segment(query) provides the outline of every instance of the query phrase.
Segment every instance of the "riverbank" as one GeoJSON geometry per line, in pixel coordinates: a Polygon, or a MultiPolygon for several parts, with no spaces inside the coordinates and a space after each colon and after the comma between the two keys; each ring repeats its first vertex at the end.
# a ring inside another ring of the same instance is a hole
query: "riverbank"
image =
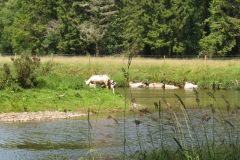
{"type": "MultiPolygon", "coordinates": [[[[133,58],[130,68],[129,77],[131,81],[152,83],[153,82],[159,82],[167,84],[173,84],[182,87],[186,82],[191,82],[198,85],[199,88],[210,89],[240,89],[240,59],[232,60],[220,60],[188,59],[162,59],[140,58],[133,58]]],[[[58,56],[56,57],[42,57],[41,59],[42,65],[38,72],[40,76],[39,78],[46,82],[46,87],[51,89],[62,88],[75,88],[84,87],[84,80],[88,79],[91,75],[98,74],[108,74],[110,78],[116,81],[118,88],[127,85],[121,69],[127,66],[128,59],[123,57],[62,57],[58,56]]],[[[1,63],[11,63],[10,57],[0,57],[1,63]]]]}
{"type": "MultiPolygon", "coordinates": [[[[117,87],[127,86],[122,70],[128,63],[128,59],[123,57],[107,57],[101,58],[97,57],[54,57],[53,59],[50,57],[43,57],[41,60],[41,65],[36,71],[37,79],[39,83],[36,89],[23,89],[14,83],[10,86],[4,89],[0,90],[0,112],[8,113],[11,112],[36,112],[40,111],[79,112],[85,112],[89,109],[94,112],[110,112],[114,110],[123,110],[125,106],[124,101],[124,96],[117,94],[113,94],[111,90],[100,88],[92,89],[85,85],[85,80],[88,79],[91,75],[98,74],[108,74],[111,78],[117,82],[117,87]]],[[[240,89],[240,60],[211,60],[205,61],[201,59],[187,60],[165,59],[155,59],[133,58],[129,74],[131,81],[144,82],[150,83],[153,82],[159,82],[169,84],[173,84],[182,87],[186,81],[192,82],[198,85],[199,88],[216,89],[240,89]]],[[[3,75],[2,63],[8,63],[14,76],[14,68],[10,59],[10,57],[4,57],[0,64],[0,82],[3,75]]]]}
{"type": "MultiPolygon", "coordinates": [[[[173,84],[178,86],[182,88],[186,81],[191,82],[198,85],[199,88],[210,89],[240,89],[240,60],[208,60],[206,61],[202,59],[157,59],[137,58],[133,58],[131,63],[129,75],[130,81],[151,83],[154,82],[159,82],[167,84],[173,84]]],[[[122,72],[122,68],[127,66],[128,60],[127,58],[119,57],[106,57],[102,58],[90,57],[54,57],[53,62],[52,70],[53,76],[52,78],[67,81],[67,78],[72,79],[74,83],[81,79],[82,83],[92,75],[95,74],[108,74],[111,78],[117,82],[117,86],[120,87],[127,85],[122,72]]],[[[50,61],[46,57],[41,60],[44,62],[50,61]]],[[[49,77],[45,79],[49,82],[49,77]]]]}
{"type": "Polygon", "coordinates": [[[52,112],[48,111],[43,111],[45,112],[24,112],[18,113],[14,112],[8,113],[0,113],[0,122],[20,122],[37,121],[49,120],[60,119],[76,118],[78,117],[87,116],[87,114],[86,113],[78,112],[60,112],[56,111],[52,112]]]}
{"type": "Polygon", "coordinates": [[[16,91],[10,90],[0,90],[0,112],[4,113],[15,112],[34,112],[43,111],[74,112],[80,112],[87,113],[89,108],[91,112],[110,112],[116,109],[124,109],[124,102],[123,97],[117,94],[112,94],[111,90],[105,89],[91,89],[87,88],[75,89],[59,89],[61,88],[55,90],[51,89],[42,88],[40,89],[25,89],[16,91]]]}

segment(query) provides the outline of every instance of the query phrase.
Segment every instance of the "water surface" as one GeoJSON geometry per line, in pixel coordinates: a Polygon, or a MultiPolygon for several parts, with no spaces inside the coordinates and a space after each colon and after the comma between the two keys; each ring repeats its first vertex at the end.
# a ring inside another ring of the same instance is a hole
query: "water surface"
{"type": "MultiPolygon", "coordinates": [[[[186,118],[181,110],[175,111],[178,122],[181,125],[182,133],[179,129],[176,122],[176,118],[172,117],[170,111],[163,111],[160,119],[157,111],[150,114],[132,114],[127,116],[124,123],[123,113],[113,118],[106,118],[110,115],[101,115],[100,118],[90,117],[91,127],[86,118],[59,120],[37,122],[17,123],[0,123],[0,160],[15,160],[22,159],[26,160],[37,159],[77,159],[90,155],[89,153],[98,157],[108,157],[112,158],[116,156],[123,156],[124,126],[125,124],[126,148],[127,154],[132,154],[138,151],[164,147],[175,150],[178,147],[173,139],[174,137],[180,140],[183,135],[187,146],[192,144],[196,145],[198,139],[205,144],[206,140],[204,133],[207,134],[210,140],[214,137],[217,144],[229,143],[238,139],[240,117],[238,114],[240,98],[240,91],[232,90],[221,90],[214,93],[212,99],[207,90],[199,91],[199,97],[201,106],[206,106],[203,108],[196,108],[196,95],[191,91],[178,90],[136,89],[131,91],[132,97],[128,91],[128,96],[133,98],[135,102],[148,107],[153,107],[154,102],[164,99],[173,106],[180,106],[179,102],[176,98],[175,94],[179,95],[187,106],[187,112],[190,116],[191,122],[196,131],[189,133],[186,123],[186,118]],[[223,109],[214,113],[216,117],[213,122],[213,113],[211,108],[205,107],[212,103],[216,107],[222,107],[223,109]],[[231,134],[232,139],[230,139],[228,131],[233,128],[224,121],[228,121],[235,128],[231,134]],[[230,109],[225,108],[228,102],[230,106],[230,109]],[[214,121],[215,123],[214,128],[211,127],[214,121]]],[[[118,94],[124,94],[124,90],[118,90],[118,94]]]]}

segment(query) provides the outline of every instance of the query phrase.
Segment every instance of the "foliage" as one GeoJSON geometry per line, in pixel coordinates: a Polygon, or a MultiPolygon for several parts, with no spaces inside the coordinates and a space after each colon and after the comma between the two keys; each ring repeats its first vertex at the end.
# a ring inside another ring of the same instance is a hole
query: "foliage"
{"type": "Polygon", "coordinates": [[[44,84],[44,82],[38,79],[36,72],[37,68],[39,68],[40,64],[40,59],[36,57],[31,58],[30,56],[26,55],[21,55],[21,56],[14,59],[15,58],[12,58],[14,69],[14,71],[12,72],[8,64],[4,64],[3,67],[3,79],[1,83],[1,88],[10,87],[14,88],[13,89],[19,86],[23,88],[32,88],[37,87],[43,84],[44,84]]]}
{"type": "Polygon", "coordinates": [[[16,79],[20,86],[24,88],[29,88],[36,87],[37,85],[37,78],[35,72],[35,70],[39,67],[40,63],[40,59],[34,59],[30,57],[27,55],[20,55],[22,56],[13,60],[15,61],[13,61],[16,72],[16,79]]]}
{"type": "Polygon", "coordinates": [[[194,1],[188,0],[184,1],[176,0],[169,1],[165,0],[159,1],[144,0],[146,1],[134,0],[129,1],[123,0],[118,1],[110,0],[84,0],[80,1],[74,0],[51,0],[47,1],[43,0],[35,0],[31,1],[25,0],[1,0],[0,5],[0,52],[4,54],[10,54],[28,52],[35,54],[92,54],[101,55],[121,53],[129,53],[160,56],[163,55],[175,56],[182,55],[194,55],[205,54],[213,56],[223,56],[229,54],[239,54],[239,48],[240,40],[239,35],[240,31],[239,8],[240,4],[239,0],[225,1],[227,0],[204,0],[194,1]]]}
{"type": "Polygon", "coordinates": [[[205,21],[209,26],[210,27],[210,31],[206,32],[206,36],[201,39],[200,43],[202,50],[203,54],[214,55],[224,55],[232,51],[234,47],[236,47],[238,42],[237,38],[240,34],[240,21],[239,17],[240,13],[240,2],[238,1],[215,0],[214,0],[211,3],[209,10],[210,10],[210,17],[208,17],[205,21]]]}
{"type": "Polygon", "coordinates": [[[85,3],[78,2],[78,7],[89,15],[86,20],[85,20],[80,24],[78,26],[79,29],[82,34],[81,39],[87,43],[94,43],[96,48],[95,51],[96,51],[96,55],[99,56],[100,52],[100,46],[102,42],[101,42],[103,38],[106,34],[108,30],[110,22],[112,16],[117,13],[117,12],[114,1],[112,0],[91,0],[85,3]]]}

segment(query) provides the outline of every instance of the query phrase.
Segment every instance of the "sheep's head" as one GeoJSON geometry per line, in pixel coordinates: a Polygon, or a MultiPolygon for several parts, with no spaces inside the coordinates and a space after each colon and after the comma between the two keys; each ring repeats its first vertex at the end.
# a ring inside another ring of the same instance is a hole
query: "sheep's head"
{"type": "Polygon", "coordinates": [[[86,80],[85,79],[85,84],[88,85],[90,84],[90,81],[86,80]]]}
{"type": "Polygon", "coordinates": [[[109,78],[107,85],[108,84],[109,89],[110,88],[114,88],[116,86],[116,82],[114,80],[110,80],[109,78]]]}
{"type": "Polygon", "coordinates": [[[111,88],[115,88],[116,84],[116,81],[112,80],[110,81],[111,83],[111,88]]]}

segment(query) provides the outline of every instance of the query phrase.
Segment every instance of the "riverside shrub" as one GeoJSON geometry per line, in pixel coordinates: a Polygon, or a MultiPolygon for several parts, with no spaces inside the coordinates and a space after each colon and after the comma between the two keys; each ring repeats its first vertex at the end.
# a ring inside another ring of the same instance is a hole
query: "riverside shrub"
{"type": "Polygon", "coordinates": [[[28,55],[21,55],[21,56],[14,59],[13,57],[12,59],[13,63],[13,67],[15,71],[16,72],[12,72],[8,64],[4,64],[3,67],[3,79],[1,83],[2,88],[4,88],[18,85],[19,87],[24,88],[33,88],[41,86],[44,84],[41,79],[40,81],[39,79],[36,71],[40,66],[40,59],[36,57],[31,57],[28,55]]]}
{"type": "Polygon", "coordinates": [[[37,86],[38,85],[37,78],[36,70],[40,65],[40,59],[35,57],[32,58],[28,55],[21,55],[21,56],[17,58],[13,61],[16,72],[16,79],[19,85],[23,88],[33,88],[37,86]]]}

